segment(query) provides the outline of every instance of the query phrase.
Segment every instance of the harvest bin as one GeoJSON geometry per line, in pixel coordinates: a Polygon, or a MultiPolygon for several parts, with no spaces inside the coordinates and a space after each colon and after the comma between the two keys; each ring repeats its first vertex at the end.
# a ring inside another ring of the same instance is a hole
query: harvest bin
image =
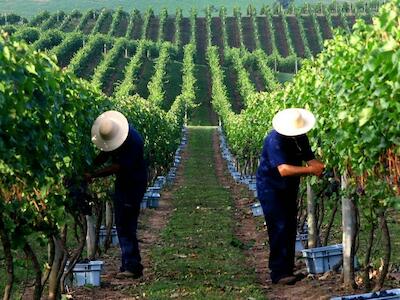
{"type": "Polygon", "coordinates": [[[296,252],[300,252],[300,251],[304,250],[304,243],[307,243],[308,239],[308,234],[306,233],[304,234],[297,234],[296,238],[295,249],[296,252]]]}
{"type": "Polygon", "coordinates": [[[263,211],[260,203],[258,202],[251,205],[251,211],[252,209],[253,216],[261,216],[263,215],[263,211]]]}
{"type": "Polygon", "coordinates": [[[103,262],[104,261],[91,261],[87,263],[77,263],[74,268],[72,272],[73,276],[73,280],[72,284],[75,286],[82,286],[87,285],[100,286],[100,275],[102,270],[103,262]]]}
{"type": "Polygon", "coordinates": [[[386,290],[378,292],[371,293],[367,293],[355,295],[350,295],[338,297],[331,298],[331,300],[339,300],[366,299],[364,300],[371,299],[400,299],[400,289],[393,289],[389,290],[386,290]]]}
{"type": "Polygon", "coordinates": [[[338,244],[334,245],[327,246],[301,250],[304,258],[306,258],[306,262],[307,268],[309,273],[313,274],[320,273],[324,273],[330,270],[337,264],[341,261],[342,258],[343,248],[342,244],[338,244]]]}
{"type": "MultiPolygon", "coordinates": [[[[100,245],[104,245],[107,234],[107,229],[103,226],[100,227],[99,238],[99,243],[100,245]]],[[[111,235],[112,245],[118,245],[119,243],[118,237],[117,234],[116,228],[114,225],[111,230],[111,235]]]]}

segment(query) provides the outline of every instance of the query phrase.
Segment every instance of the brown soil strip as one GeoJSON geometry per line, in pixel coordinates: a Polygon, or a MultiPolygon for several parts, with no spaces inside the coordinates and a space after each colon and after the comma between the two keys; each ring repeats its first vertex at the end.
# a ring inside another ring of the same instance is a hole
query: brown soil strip
{"type": "Polygon", "coordinates": [[[297,56],[301,57],[305,57],[304,43],[301,36],[297,18],[294,16],[287,16],[286,18],[288,26],[290,37],[292,39],[295,52],[296,52],[297,56]]]}
{"type": "Polygon", "coordinates": [[[324,40],[333,38],[332,37],[332,34],[331,29],[329,26],[326,16],[320,15],[318,17],[317,15],[317,20],[321,29],[322,33],[322,36],[324,40]]]}
{"type": "Polygon", "coordinates": [[[125,66],[129,63],[130,59],[131,58],[125,58],[124,55],[125,55],[124,50],[120,53],[118,60],[114,66],[113,66],[115,71],[110,71],[112,70],[108,71],[112,73],[110,77],[107,81],[103,89],[106,95],[111,96],[113,93],[116,87],[118,82],[122,82],[124,78],[125,74],[124,75],[125,66]]]}
{"type": "Polygon", "coordinates": [[[135,18],[130,22],[133,22],[132,31],[130,34],[131,38],[135,40],[141,39],[142,35],[142,29],[143,25],[141,16],[133,16],[132,14],[131,18],[135,18]]]}
{"type": "Polygon", "coordinates": [[[222,26],[222,22],[220,17],[213,17],[211,21],[211,35],[212,45],[214,45],[218,46],[220,59],[220,64],[223,65],[224,61],[224,49],[223,44],[224,46],[223,37],[222,26]]]}
{"type": "Polygon", "coordinates": [[[263,16],[265,17],[257,17],[257,21],[259,37],[260,42],[261,46],[265,52],[269,55],[273,54],[272,53],[272,45],[271,41],[272,35],[268,27],[268,21],[267,17],[263,16]]]}
{"type": "Polygon", "coordinates": [[[164,38],[166,41],[175,42],[175,18],[170,18],[170,17],[166,19],[164,27],[164,38]]]}
{"type": "Polygon", "coordinates": [[[191,23],[189,18],[185,17],[184,19],[183,17],[180,25],[181,27],[181,42],[183,46],[189,43],[191,38],[191,23]]]}
{"type": "Polygon", "coordinates": [[[159,32],[159,18],[155,17],[151,17],[148,28],[147,37],[149,39],[153,41],[157,42],[159,37],[158,38],[159,32]]]}
{"type": "Polygon", "coordinates": [[[96,19],[90,18],[89,19],[82,30],[83,33],[87,35],[90,34],[94,27],[98,17],[98,14],[96,14],[96,19]]]}
{"type": "Polygon", "coordinates": [[[252,19],[249,17],[242,17],[241,24],[242,22],[243,41],[246,48],[250,51],[254,51],[256,47],[255,42],[254,32],[253,23],[252,19]]]}
{"type": "Polygon", "coordinates": [[[338,15],[332,15],[331,18],[333,28],[339,28],[339,27],[343,29],[344,27],[343,23],[340,16],[338,15]]]}
{"type": "Polygon", "coordinates": [[[274,26],[273,25],[276,41],[276,46],[279,52],[282,56],[282,57],[286,57],[289,55],[288,46],[288,42],[285,35],[284,30],[282,16],[273,16],[272,19],[274,26]]]}
{"type": "Polygon", "coordinates": [[[231,48],[232,47],[240,48],[240,36],[238,23],[236,17],[227,17],[226,20],[226,27],[228,38],[228,44],[231,48]]]}
{"type": "Polygon", "coordinates": [[[312,20],[311,16],[306,15],[302,16],[302,17],[304,25],[304,29],[307,37],[309,46],[311,51],[314,55],[318,54],[321,50],[319,46],[316,33],[316,29],[312,20]]]}
{"type": "Polygon", "coordinates": [[[198,64],[206,64],[205,53],[206,55],[207,39],[207,33],[206,20],[204,17],[200,17],[196,19],[196,44],[197,49],[196,62],[198,64]]]}

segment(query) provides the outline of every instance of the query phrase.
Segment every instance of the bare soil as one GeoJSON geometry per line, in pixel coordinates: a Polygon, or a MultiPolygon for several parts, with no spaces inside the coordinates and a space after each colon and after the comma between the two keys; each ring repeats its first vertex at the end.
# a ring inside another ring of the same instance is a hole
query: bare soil
{"type": "Polygon", "coordinates": [[[288,26],[290,37],[292,39],[295,52],[296,52],[297,56],[301,57],[305,57],[304,43],[301,36],[297,18],[294,16],[287,16],[286,18],[288,26]]]}
{"type": "Polygon", "coordinates": [[[273,16],[272,19],[273,25],[276,41],[276,46],[279,52],[282,56],[282,57],[286,57],[289,55],[288,46],[288,42],[285,35],[284,30],[282,16],[273,16]]]}
{"type": "Polygon", "coordinates": [[[164,32],[163,30],[164,36],[164,38],[166,41],[175,42],[175,20],[176,19],[168,17],[170,18],[167,18],[164,27],[164,32]]]}
{"type": "Polygon", "coordinates": [[[196,19],[196,44],[197,49],[196,62],[198,64],[206,64],[206,59],[205,59],[207,44],[207,32],[206,19],[203,17],[199,17],[197,18],[196,19]]]}
{"type": "Polygon", "coordinates": [[[181,27],[181,42],[183,46],[189,43],[191,38],[191,23],[189,18],[185,17],[183,17],[180,25],[181,27]]]}
{"type": "Polygon", "coordinates": [[[154,16],[150,18],[147,35],[147,38],[153,41],[158,41],[159,37],[159,18],[154,16]]]}
{"type": "Polygon", "coordinates": [[[220,17],[212,17],[211,24],[211,35],[212,45],[214,45],[218,46],[220,59],[220,64],[223,65],[224,61],[224,44],[222,28],[222,22],[220,17]]]}
{"type": "Polygon", "coordinates": [[[272,54],[272,46],[271,39],[273,38],[268,26],[268,21],[267,17],[263,16],[264,17],[257,17],[257,21],[259,36],[261,46],[265,52],[269,55],[272,54]]]}
{"type": "Polygon", "coordinates": [[[312,20],[311,16],[305,15],[302,16],[305,31],[310,49],[313,54],[314,55],[318,54],[321,50],[319,46],[316,33],[316,29],[312,20]]]}
{"type": "Polygon", "coordinates": [[[253,21],[251,17],[242,17],[241,24],[242,22],[243,41],[246,48],[251,52],[255,50],[256,46],[255,41],[253,21]]]}
{"type": "Polygon", "coordinates": [[[226,20],[226,27],[228,38],[228,43],[229,47],[233,47],[240,48],[240,36],[238,23],[236,17],[227,17],[226,20]]]}
{"type": "Polygon", "coordinates": [[[332,34],[331,29],[329,26],[326,16],[322,15],[318,15],[317,18],[317,20],[321,29],[323,38],[324,40],[333,38],[332,37],[332,34]]]}

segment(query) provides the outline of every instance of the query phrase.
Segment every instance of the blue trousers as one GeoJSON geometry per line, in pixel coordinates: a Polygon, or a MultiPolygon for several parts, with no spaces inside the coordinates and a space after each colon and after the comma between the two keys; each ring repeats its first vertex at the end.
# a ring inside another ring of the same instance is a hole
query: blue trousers
{"type": "Polygon", "coordinates": [[[115,191],[114,201],[115,223],[121,251],[121,263],[120,272],[127,271],[135,272],[143,270],[137,236],[138,219],[140,211],[140,206],[146,187],[134,188],[123,188],[116,186],[115,191]]]}
{"type": "Polygon", "coordinates": [[[268,188],[262,192],[262,196],[259,200],[263,210],[268,231],[270,252],[269,259],[269,268],[271,272],[271,279],[274,283],[283,277],[292,275],[294,267],[295,247],[297,224],[297,202],[296,204],[298,190],[282,190],[268,189],[268,188]]]}

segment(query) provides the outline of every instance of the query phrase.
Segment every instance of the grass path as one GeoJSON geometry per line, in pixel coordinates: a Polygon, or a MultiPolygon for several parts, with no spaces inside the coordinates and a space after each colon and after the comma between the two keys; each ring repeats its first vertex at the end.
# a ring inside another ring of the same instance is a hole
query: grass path
{"type": "Polygon", "coordinates": [[[251,266],[246,265],[246,259],[241,249],[235,246],[235,239],[233,214],[234,206],[229,191],[219,184],[215,170],[215,165],[212,144],[213,127],[191,127],[189,136],[188,155],[191,159],[186,161],[182,181],[172,197],[172,201],[174,208],[168,224],[161,234],[160,241],[153,249],[150,256],[152,262],[155,279],[151,282],[134,288],[133,293],[143,295],[151,299],[183,298],[194,299],[264,299],[263,293],[256,283],[256,277],[251,266]]]}

